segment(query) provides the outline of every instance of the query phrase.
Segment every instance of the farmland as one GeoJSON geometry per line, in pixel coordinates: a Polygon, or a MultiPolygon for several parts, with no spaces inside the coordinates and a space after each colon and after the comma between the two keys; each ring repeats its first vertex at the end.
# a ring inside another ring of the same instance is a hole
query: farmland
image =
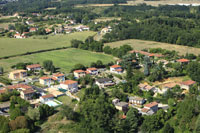
{"type": "Polygon", "coordinates": [[[61,68],[61,71],[68,72],[72,69],[74,65],[80,63],[89,66],[91,62],[96,62],[94,61],[100,60],[105,63],[107,63],[113,61],[113,57],[108,55],[106,55],[99,53],[95,53],[88,51],[78,49],[74,49],[70,48],[70,49],[61,50],[57,50],[49,52],[40,53],[31,55],[27,55],[18,57],[14,57],[9,59],[4,59],[0,60],[0,66],[4,66],[4,68],[6,72],[10,71],[11,68],[10,67],[15,64],[21,62],[31,62],[36,63],[38,62],[42,64],[43,61],[46,60],[51,60],[54,62],[55,66],[61,68]]]}
{"type": "Polygon", "coordinates": [[[151,48],[161,48],[170,50],[174,50],[178,52],[179,52],[180,55],[185,55],[187,53],[192,53],[196,55],[199,55],[200,53],[200,48],[197,48],[185,46],[178,45],[165,43],[156,42],[152,41],[148,41],[133,39],[128,39],[130,40],[126,40],[109,43],[106,43],[105,46],[109,46],[113,48],[114,47],[118,47],[126,44],[131,46],[134,48],[132,49],[139,50],[151,48]]]}
{"type": "Polygon", "coordinates": [[[70,34],[64,35],[58,35],[54,36],[50,35],[46,37],[48,37],[48,39],[42,39],[42,37],[33,37],[25,39],[4,38],[1,38],[0,41],[0,57],[22,54],[24,53],[37,51],[41,50],[45,50],[49,49],[58,48],[70,46],[70,41],[73,39],[78,39],[83,41],[89,36],[91,36],[95,34],[95,32],[91,32],[87,31],[85,32],[78,32],[70,34]]]}

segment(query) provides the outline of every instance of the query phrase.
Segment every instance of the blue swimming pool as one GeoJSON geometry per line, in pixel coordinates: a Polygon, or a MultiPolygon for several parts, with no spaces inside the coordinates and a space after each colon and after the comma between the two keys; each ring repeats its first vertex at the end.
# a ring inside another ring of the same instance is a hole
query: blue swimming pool
{"type": "Polygon", "coordinates": [[[59,105],[60,104],[55,103],[57,102],[52,101],[48,101],[44,103],[52,107],[55,107],[59,105]]]}
{"type": "Polygon", "coordinates": [[[67,90],[66,89],[58,88],[59,90],[60,91],[65,93],[67,90]]]}

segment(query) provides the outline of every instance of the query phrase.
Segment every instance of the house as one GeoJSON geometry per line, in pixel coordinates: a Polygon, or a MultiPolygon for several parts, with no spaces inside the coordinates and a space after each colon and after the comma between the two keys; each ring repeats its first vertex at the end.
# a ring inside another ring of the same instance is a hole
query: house
{"type": "Polygon", "coordinates": [[[158,110],[158,103],[156,102],[150,102],[152,103],[145,104],[144,107],[146,109],[152,110],[153,112],[157,112],[158,110]]]}
{"type": "Polygon", "coordinates": [[[12,85],[5,87],[8,91],[17,90],[17,91],[21,91],[29,89],[32,89],[32,87],[28,85],[24,84],[15,84],[17,85],[12,85]]]}
{"type": "Polygon", "coordinates": [[[175,87],[177,85],[181,85],[179,83],[171,82],[169,83],[167,83],[163,85],[162,86],[163,89],[171,89],[175,87]]]}
{"type": "Polygon", "coordinates": [[[14,38],[20,39],[24,38],[28,38],[23,34],[22,35],[18,33],[14,35],[14,38]]]}
{"type": "Polygon", "coordinates": [[[116,104],[120,102],[121,101],[117,98],[112,100],[112,104],[116,105],[116,104]]]}
{"type": "Polygon", "coordinates": [[[103,28],[101,31],[101,34],[105,34],[111,32],[112,30],[112,28],[110,27],[105,27],[107,28],[103,28]]]}
{"type": "Polygon", "coordinates": [[[27,65],[26,68],[28,71],[35,71],[33,72],[37,71],[40,71],[41,69],[41,65],[39,64],[33,64],[31,65],[27,65]]]}
{"type": "Polygon", "coordinates": [[[61,25],[60,27],[56,27],[54,30],[54,34],[60,34],[64,33],[64,29],[61,25]]]}
{"type": "Polygon", "coordinates": [[[10,101],[6,101],[8,102],[4,102],[0,103],[0,111],[4,111],[9,109],[10,107],[10,101]]]}
{"type": "Polygon", "coordinates": [[[9,78],[12,80],[17,80],[21,79],[22,80],[27,77],[27,71],[25,70],[19,69],[21,70],[16,70],[9,73],[9,78]]]}
{"type": "Polygon", "coordinates": [[[97,79],[96,82],[96,83],[99,87],[100,88],[104,88],[108,86],[113,86],[115,83],[111,80],[113,79],[105,78],[99,78],[101,79],[97,79]]]}
{"type": "Polygon", "coordinates": [[[88,73],[91,75],[98,75],[98,71],[97,68],[89,68],[86,70],[87,72],[88,73]]]}
{"type": "Polygon", "coordinates": [[[74,93],[78,91],[78,82],[76,81],[71,80],[67,80],[63,82],[59,85],[62,87],[62,88],[68,90],[72,93],[74,93]]]}
{"type": "Polygon", "coordinates": [[[46,28],[45,31],[47,34],[52,32],[52,30],[48,28],[46,28]]]}
{"type": "Polygon", "coordinates": [[[37,28],[33,27],[29,29],[29,32],[36,32],[37,30],[37,28]]]}
{"type": "Polygon", "coordinates": [[[151,91],[155,92],[156,90],[157,89],[153,86],[148,85],[140,83],[138,86],[142,91],[151,91]]]}
{"type": "Polygon", "coordinates": [[[31,25],[35,24],[34,23],[32,20],[28,20],[27,19],[26,24],[31,25]]]}
{"type": "Polygon", "coordinates": [[[77,78],[84,77],[86,74],[86,72],[82,70],[76,70],[72,73],[74,73],[74,77],[77,78]]]}
{"type": "Polygon", "coordinates": [[[54,99],[54,95],[50,94],[46,94],[48,95],[44,95],[40,97],[40,102],[42,103],[46,103],[44,102],[50,101],[54,99]]]}
{"type": "Polygon", "coordinates": [[[184,81],[180,83],[181,90],[182,89],[184,89],[189,90],[191,86],[194,86],[192,85],[196,84],[196,82],[192,80],[186,80],[188,81],[184,81]]]}
{"type": "Polygon", "coordinates": [[[32,89],[28,89],[20,92],[20,97],[25,100],[31,100],[33,97],[35,93],[36,92],[32,89]]]}
{"type": "Polygon", "coordinates": [[[59,74],[54,74],[52,79],[59,82],[60,84],[60,82],[64,82],[65,80],[65,75],[61,73],[57,73],[59,74]]]}
{"type": "Polygon", "coordinates": [[[137,96],[133,96],[135,97],[129,97],[129,103],[132,104],[143,105],[145,103],[145,99],[137,96]]]}
{"type": "Polygon", "coordinates": [[[124,102],[119,102],[115,105],[116,109],[117,109],[121,111],[126,112],[128,111],[128,103],[124,102]]]}
{"type": "Polygon", "coordinates": [[[41,77],[39,80],[40,84],[47,86],[49,86],[53,84],[54,84],[54,80],[50,77],[44,76],[45,77],[41,77]]]}
{"type": "Polygon", "coordinates": [[[187,59],[182,58],[182,59],[175,60],[178,62],[182,64],[188,64],[189,62],[189,60],[187,59]]]}
{"type": "Polygon", "coordinates": [[[114,65],[110,67],[110,72],[117,73],[117,74],[121,74],[123,71],[122,67],[119,65],[114,65]]]}

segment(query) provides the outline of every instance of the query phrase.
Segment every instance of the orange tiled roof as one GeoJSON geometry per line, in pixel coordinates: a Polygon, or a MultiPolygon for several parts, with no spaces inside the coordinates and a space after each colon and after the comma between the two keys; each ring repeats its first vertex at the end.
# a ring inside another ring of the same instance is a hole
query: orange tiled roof
{"type": "Polygon", "coordinates": [[[26,94],[34,93],[35,91],[32,89],[26,89],[28,90],[24,90],[23,93],[26,94]]]}
{"type": "Polygon", "coordinates": [[[40,79],[45,80],[47,79],[51,79],[51,77],[43,76],[45,77],[41,77],[40,79]]]}
{"type": "Polygon", "coordinates": [[[188,86],[196,83],[196,82],[192,80],[189,80],[181,82],[181,84],[185,85],[189,85],[188,86]]]}
{"type": "Polygon", "coordinates": [[[64,74],[60,73],[52,75],[55,77],[57,77],[66,76],[64,74]]]}
{"type": "Polygon", "coordinates": [[[119,65],[115,65],[111,66],[111,68],[117,68],[122,66],[119,65]]]}
{"type": "Polygon", "coordinates": [[[120,72],[124,70],[121,69],[116,69],[116,71],[120,72]]]}
{"type": "Polygon", "coordinates": [[[51,94],[47,94],[47,95],[42,96],[43,99],[47,98],[51,98],[55,96],[51,94]]]}
{"type": "Polygon", "coordinates": [[[31,65],[27,65],[26,67],[31,69],[32,68],[37,68],[42,66],[39,64],[33,64],[31,65]]]}
{"type": "Polygon", "coordinates": [[[86,70],[93,71],[98,69],[96,68],[92,67],[94,68],[89,68],[86,70]]]}
{"type": "Polygon", "coordinates": [[[22,84],[15,84],[17,85],[12,85],[5,87],[8,89],[16,89],[20,88],[27,89],[31,89],[32,87],[28,85],[22,84]]]}
{"type": "Polygon", "coordinates": [[[76,70],[73,72],[77,73],[81,73],[86,71],[80,70],[76,70]]]}
{"type": "Polygon", "coordinates": [[[156,102],[150,102],[152,103],[145,104],[144,107],[149,107],[150,108],[155,106],[159,104],[156,102]]]}
{"type": "Polygon", "coordinates": [[[0,92],[0,94],[2,94],[6,92],[6,90],[1,89],[0,92]]]}
{"type": "Polygon", "coordinates": [[[61,83],[67,85],[77,83],[77,81],[71,80],[67,80],[61,83]]]}
{"type": "Polygon", "coordinates": [[[178,60],[176,61],[178,62],[182,62],[180,63],[189,62],[189,60],[187,59],[180,59],[178,60]]]}

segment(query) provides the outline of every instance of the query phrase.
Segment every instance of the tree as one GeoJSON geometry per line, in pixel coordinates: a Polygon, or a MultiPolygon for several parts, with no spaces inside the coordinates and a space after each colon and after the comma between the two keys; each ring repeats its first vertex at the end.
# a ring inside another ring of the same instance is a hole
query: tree
{"type": "Polygon", "coordinates": [[[149,68],[147,63],[145,63],[144,66],[144,75],[147,76],[149,75],[149,68]]]}
{"type": "Polygon", "coordinates": [[[76,114],[73,110],[73,109],[66,105],[62,105],[61,108],[60,113],[69,120],[76,120],[77,119],[77,115],[76,114]]]}
{"type": "Polygon", "coordinates": [[[125,124],[126,124],[126,128],[127,132],[133,132],[131,133],[135,132],[139,131],[138,130],[139,125],[141,124],[141,119],[142,121],[141,116],[141,114],[139,114],[137,109],[133,108],[130,108],[126,115],[125,124]]]}
{"type": "Polygon", "coordinates": [[[0,67],[0,74],[1,76],[4,72],[4,71],[3,67],[0,67]]]}
{"type": "Polygon", "coordinates": [[[200,132],[200,115],[198,115],[195,125],[195,131],[196,133],[200,132]]]}
{"type": "Polygon", "coordinates": [[[200,63],[196,62],[192,62],[190,63],[189,63],[187,67],[187,71],[188,75],[193,79],[191,80],[198,81],[196,82],[200,83],[200,75],[199,77],[200,73],[200,63]]]}
{"type": "Polygon", "coordinates": [[[11,120],[9,124],[12,130],[14,130],[22,128],[28,128],[28,122],[25,117],[26,116],[18,116],[18,118],[17,116],[15,120],[11,120]]]}
{"type": "Polygon", "coordinates": [[[0,128],[0,132],[5,133],[9,132],[10,131],[9,124],[9,119],[3,116],[0,116],[0,126],[1,124],[0,128]]]}
{"type": "Polygon", "coordinates": [[[83,44],[83,42],[79,40],[74,39],[72,40],[71,41],[71,46],[74,48],[78,48],[80,44],[83,44]]]}
{"type": "Polygon", "coordinates": [[[126,79],[128,80],[132,80],[131,79],[133,76],[132,68],[130,64],[127,69],[126,75],[126,79]]]}
{"type": "Polygon", "coordinates": [[[9,114],[10,112],[10,119],[13,120],[17,117],[22,115],[22,113],[19,107],[16,107],[18,108],[14,108],[13,110],[10,110],[9,114]]]}
{"type": "Polygon", "coordinates": [[[167,122],[164,127],[162,131],[162,133],[174,133],[174,128],[170,126],[171,125],[167,122]]]}
{"type": "Polygon", "coordinates": [[[44,72],[41,68],[40,72],[40,76],[41,78],[44,74],[44,72]]]}
{"type": "Polygon", "coordinates": [[[45,104],[43,104],[39,106],[40,118],[40,119],[44,119],[49,116],[54,114],[55,111],[54,108],[49,106],[45,104]]]}
{"type": "Polygon", "coordinates": [[[55,68],[52,61],[51,60],[47,60],[43,62],[43,66],[47,71],[51,71],[53,73],[55,70],[55,68]]]}
{"type": "Polygon", "coordinates": [[[40,113],[38,108],[34,108],[34,109],[31,107],[28,108],[27,116],[34,121],[36,121],[40,120],[40,113]]]}
{"type": "Polygon", "coordinates": [[[78,69],[84,70],[87,68],[82,64],[77,64],[75,65],[74,66],[72,71],[75,70],[80,70],[78,69]]]}

